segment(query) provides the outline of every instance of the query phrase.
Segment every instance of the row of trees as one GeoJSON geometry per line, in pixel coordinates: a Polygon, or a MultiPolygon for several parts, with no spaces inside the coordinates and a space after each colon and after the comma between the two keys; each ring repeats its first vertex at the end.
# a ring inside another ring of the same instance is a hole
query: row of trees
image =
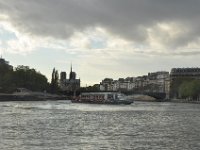
{"type": "Polygon", "coordinates": [[[30,68],[27,66],[25,66],[21,65],[13,69],[13,68],[8,62],[1,58],[0,61],[0,92],[6,93],[10,93],[14,92],[17,88],[25,88],[34,91],[47,91],[53,93],[57,93],[61,90],[59,90],[58,82],[59,78],[58,72],[54,67],[52,74],[52,78],[51,83],[48,83],[48,81],[46,77],[39,72],[32,68],[30,68]]]}
{"type": "Polygon", "coordinates": [[[185,81],[180,85],[179,90],[179,91],[181,98],[196,100],[200,98],[200,80],[199,80],[195,79],[197,80],[185,81]]]}
{"type": "Polygon", "coordinates": [[[12,72],[13,74],[13,70],[12,66],[9,65],[4,59],[0,59],[0,91],[9,91],[13,88],[11,87],[13,83],[12,82],[11,78],[13,77],[12,72]]]}
{"type": "Polygon", "coordinates": [[[22,65],[15,68],[14,70],[7,66],[1,64],[0,67],[0,91],[3,92],[10,93],[16,90],[16,88],[22,87],[34,91],[42,91],[49,90],[49,84],[46,77],[39,72],[38,72],[34,69],[27,67],[29,66],[24,66],[22,65]]]}
{"type": "Polygon", "coordinates": [[[187,99],[196,100],[200,98],[200,79],[189,78],[187,77],[183,77],[181,78],[176,78],[172,80],[170,87],[170,95],[173,99],[173,97],[187,99]]]}

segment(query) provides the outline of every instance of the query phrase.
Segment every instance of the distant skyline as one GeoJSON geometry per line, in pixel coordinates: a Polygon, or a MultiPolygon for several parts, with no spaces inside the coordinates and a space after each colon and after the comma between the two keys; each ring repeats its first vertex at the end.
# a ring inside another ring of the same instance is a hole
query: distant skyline
{"type": "Polygon", "coordinates": [[[103,79],[107,77],[115,79],[122,77],[145,75],[149,72],[162,71],[170,71],[171,68],[182,67],[199,67],[200,65],[200,2],[199,0],[69,0],[42,0],[38,1],[18,0],[0,0],[0,54],[14,66],[21,65],[27,65],[46,75],[50,80],[53,67],[55,67],[59,72],[66,71],[69,76],[71,64],[73,64],[73,70],[77,73],[77,77],[81,79],[82,86],[98,83],[103,79]]]}

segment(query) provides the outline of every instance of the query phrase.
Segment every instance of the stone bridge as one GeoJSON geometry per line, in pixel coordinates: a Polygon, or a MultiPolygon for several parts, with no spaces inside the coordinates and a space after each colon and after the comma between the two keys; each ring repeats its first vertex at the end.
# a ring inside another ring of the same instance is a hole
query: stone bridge
{"type": "Polygon", "coordinates": [[[127,95],[138,94],[147,95],[152,97],[158,100],[164,100],[166,97],[166,93],[158,92],[121,92],[127,95]]]}

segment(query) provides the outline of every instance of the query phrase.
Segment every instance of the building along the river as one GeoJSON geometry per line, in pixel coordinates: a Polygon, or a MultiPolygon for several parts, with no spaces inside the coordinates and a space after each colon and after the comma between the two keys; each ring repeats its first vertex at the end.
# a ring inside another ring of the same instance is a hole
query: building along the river
{"type": "Polygon", "coordinates": [[[148,75],[147,75],[136,77],[119,78],[118,80],[114,80],[111,78],[105,78],[100,84],[100,91],[126,91],[141,92],[145,92],[162,93],[166,93],[167,97],[169,94],[169,72],[165,71],[160,71],[158,72],[148,73],[148,75]]]}

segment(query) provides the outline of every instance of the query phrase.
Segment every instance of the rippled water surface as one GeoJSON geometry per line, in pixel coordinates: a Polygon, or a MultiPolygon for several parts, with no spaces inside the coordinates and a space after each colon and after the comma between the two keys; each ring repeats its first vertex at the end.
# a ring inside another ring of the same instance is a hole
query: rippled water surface
{"type": "Polygon", "coordinates": [[[135,102],[134,104],[126,106],[122,105],[115,106],[107,105],[73,104],[68,101],[48,101],[44,102],[0,102],[0,150],[65,150],[92,150],[123,149],[130,150],[134,149],[141,150],[200,150],[200,104],[165,103],[141,102],[135,102]]]}

